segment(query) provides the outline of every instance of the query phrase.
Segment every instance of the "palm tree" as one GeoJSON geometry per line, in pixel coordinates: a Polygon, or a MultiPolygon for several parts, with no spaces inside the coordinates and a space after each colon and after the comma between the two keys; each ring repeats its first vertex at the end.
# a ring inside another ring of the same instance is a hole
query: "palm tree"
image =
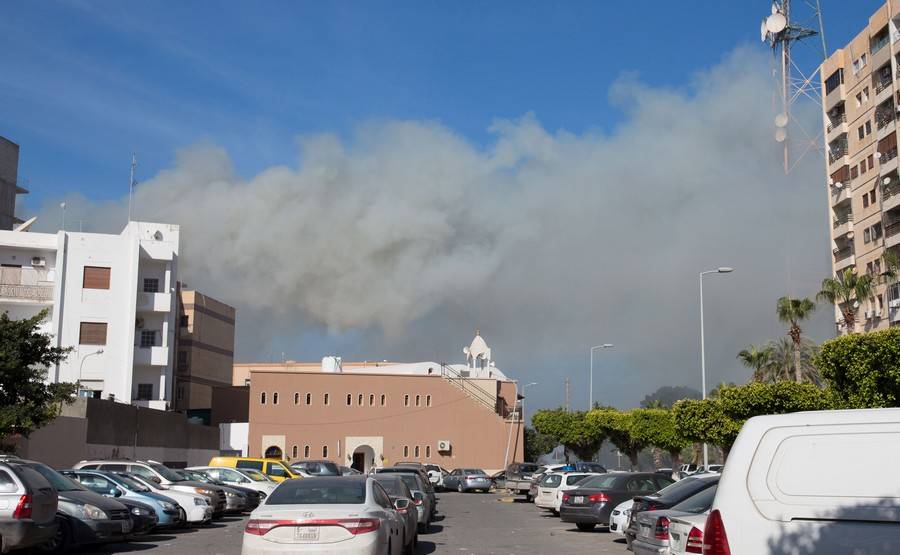
{"type": "Polygon", "coordinates": [[[817,300],[825,300],[836,306],[841,311],[847,333],[853,333],[856,314],[855,303],[871,297],[874,286],[874,277],[868,274],[858,275],[853,269],[849,268],[834,278],[827,278],[823,280],[820,292],[816,296],[817,300]]]}
{"type": "Polygon", "coordinates": [[[793,341],[794,347],[794,371],[795,379],[798,383],[802,382],[801,357],[801,337],[802,331],[798,323],[810,317],[815,308],[815,304],[807,298],[796,299],[785,296],[778,299],[776,308],[778,320],[789,325],[789,329],[788,334],[793,341]]]}
{"type": "Polygon", "coordinates": [[[738,353],[737,357],[745,366],[754,370],[751,380],[762,382],[768,381],[769,370],[772,360],[772,349],[771,345],[767,345],[761,348],[750,344],[746,349],[742,350],[738,353]]]}
{"type": "MultiPolygon", "coordinates": [[[[766,346],[771,349],[769,365],[766,369],[768,373],[766,381],[774,381],[791,379],[791,375],[794,371],[794,345],[791,339],[785,337],[770,343],[766,346]]],[[[800,348],[800,360],[801,376],[804,381],[808,381],[818,386],[822,385],[823,379],[812,361],[819,348],[812,340],[802,338],[800,348]]]]}

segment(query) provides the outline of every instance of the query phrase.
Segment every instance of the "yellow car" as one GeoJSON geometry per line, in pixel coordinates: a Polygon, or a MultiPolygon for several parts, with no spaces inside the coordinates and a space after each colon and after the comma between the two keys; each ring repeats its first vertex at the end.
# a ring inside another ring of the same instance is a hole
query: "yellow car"
{"type": "Polygon", "coordinates": [[[220,456],[211,458],[208,466],[213,466],[243,469],[252,469],[261,472],[276,482],[281,482],[287,479],[300,478],[301,475],[292,470],[284,461],[272,459],[240,457],[228,456],[220,456]]]}

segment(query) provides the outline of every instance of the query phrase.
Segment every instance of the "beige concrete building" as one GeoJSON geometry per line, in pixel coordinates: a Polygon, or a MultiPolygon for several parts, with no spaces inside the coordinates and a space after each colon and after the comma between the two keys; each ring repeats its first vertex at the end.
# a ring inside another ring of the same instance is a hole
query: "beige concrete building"
{"type": "Polygon", "coordinates": [[[414,461],[438,464],[446,468],[471,467],[496,470],[523,458],[523,423],[519,417],[517,383],[508,378],[490,362],[490,351],[479,334],[467,351],[470,364],[450,365],[431,362],[405,364],[391,363],[342,363],[337,357],[326,357],[321,364],[280,363],[235,365],[236,386],[250,381],[248,455],[280,457],[291,460],[328,459],[366,471],[375,466],[389,466],[399,461],[414,461]]]}
{"type": "Polygon", "coordinates": [[[179,329],[176,349],[175,410],[188,412],[189,416],[199,416],[209,423],[214,387],[229,387],[232,382],[235,319],[236,313],[234,308],[213,298],[196,291],[180,288],[178,296],[178,315],[179,329]]]}
{"type": "MultiPolygon", "coordinates": [[[[880,275],[885,270],[883,257],[886,250],[900,251],[900,179],[898,175],[897,125],[898,107],[898,56],[900,52],[900,3],[887,2],[870,17],[867,25],[850,43],[834,52],[821,66],[825,136],[827,145],[828,197],[831,214],[832,263],[835,275],[853,267],[858,274],[880,275]]],[[[835,310],[835,323],[840,333],[881,329],[900,322],[900,291],[896,284],[888,285],[879,280],[874,296],[857,306],[856,330],[845,330],[839,310],[835,310]]]]}
{"type": "Polygon", "coordinates": [[[18,172],[19,146],[6,138],[0,137],[0,230],[11,230],[14,224],[21,223],[19,219],[15,217],[16,199],[17,195],[29,192],[18,185],[18,172]]]}

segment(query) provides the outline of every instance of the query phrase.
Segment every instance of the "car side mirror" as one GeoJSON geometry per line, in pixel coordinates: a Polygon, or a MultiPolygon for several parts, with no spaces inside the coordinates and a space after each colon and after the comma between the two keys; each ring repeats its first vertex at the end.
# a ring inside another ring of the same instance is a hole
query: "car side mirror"
{"type": "Polygon", "coordinates": [[[161,479],[158,477],[154,476],[150,478],[150,480],[158,484],[161,484],[161,479]]]}
{"type": "Polygon", "coordinates": [[[113,488],[109,490],[109,494],[113,496],[114,497],[121,497],[123,493],[120,489],[117,488],[113,488]]]}
{"type": "Polygon", "coordinates": [[[394,501],[394,507],[398,510],[405,510],[409,508],[410,502],[408,499],[403,498],[399,498],[394,501]]]}

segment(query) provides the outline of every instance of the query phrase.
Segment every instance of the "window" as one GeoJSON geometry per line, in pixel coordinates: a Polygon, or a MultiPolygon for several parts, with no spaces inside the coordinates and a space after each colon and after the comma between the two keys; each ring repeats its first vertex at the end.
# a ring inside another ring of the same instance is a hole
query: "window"
{"type": "Polygon", "coordinates": [[[151,400],[153,397],[153,384],[138,384],[137,389],[137,400],[151,400]]]}
{"type": "Polygon", "coordinates": [[[306,396],[306,405],[311,405],[311,393],[307,393],[306,396]]]}
{"type": "Polygon", "coordinates": [[[403,398],[403,405],[404,407],[408,407],[409,405],[409,395],[404,395],[403,398]]]}
{"type": "MultiPolygon", "coordinates": [[[[865,134],[866,136],[870,135],[872,131],[871,124],[871,120],[865,122],[865,134]]],[[[871,169],[871,164],[870,167],[871,169]]]]}
{"type": "Polygon", "coordinates": [[[874,273],[880,275],[881,273],[881,259],[879,258],[874,261],[874,273]]]}
{"type": "Polygon", "coordinates": [[[864,87],[862,91],[862,99],[863,103],[864,103],[868,102],[869,98],[869,89],[868,87],[864,87]]]}
{"type": "Polygon", "coordinates": [[[241,469],[251,469],[259,471],[263,471],[263,463],[260,461],[240,460],[240,459],[235,462],[235,467],[241,469]]]}
{"type": "Polygon", "coordinates": [[[383,394],[382,393],[380,400],[381,407],[386,405],[386,396],[383,394]]]}
{"type": "Polygon", "coordinates": [[[346,396],[346,402],[347,406],[351,406],[352,402],[352,394],[349,394],[349,392],[346,396]]]}
{"type": "Polygon", "coordinates": [[[415,406],[418,407],[420,406],[421,397],[420,395],[416,395],[415,398],[415,406]]]}
{"type": "Polygon", "coordinates": [[[868,163],[868,167],[870,170],[874,168],[874,154],[870,154],[867,159],[868,163]]]}
{"type": "Polygon", "coordinates": [[[414,447],[414,455],[417,459],[420,455],[420,448],[418,445],[414,447]]]}
{"type": "Polygon", "coordinates": [[[850,177],[851,179],[855,179],[859,175],[857,166],[855,165],[851,167],[850,172],[850,177]]]}
{"type": "Polygon", "coordinates": [[[80,327],[79,344],[86,345],[106,345],[107,333],[107,323],[87,322],[81,322],[80,327]]]}
{"type": "Polygon", "coordinates": [[[159,292],[159,278],[144,278],[143,283],[143,293],[155,293],[159,292]]]}
{"type": "Polygon", "coordinates": [[[324,405],[329,405],[329,395],[330,394],[326,393],[324,395],[324,405]]]}
{"type": "Polygon", "coordinates": [[[431,449],[430,445],[426,445],[425,452],[425,456],[426,458],[430,458],[431,454],[431,449]]]}
{"type": "Polygon", "coordinates": [[[839,86],[843,83],[843,69],[839,68],[826,79],[825,84],[826,95],[839,86]]]}
{"type": "Polygon", "coordinates": [[[364,402],[364,396],[363,394],[359,394],[358,397],[358,406],[362,406],[364,402]]]}
{"type": "Polygon", "coordinates": [[[863,197],[863,208],[865,208],[869,206],[869,198],[868,194],[864,194],[863,197]]]}
{"type": "Polygon", "coordinates": [[[431,395],[427,395],[426,398],[426,405],[427,407],[431,407],[432,402],[431,399],[431,395]]]}
{"type": "Polygon", "coordinates": [[[867,170],[867,164],[866,160],[862,160],[859,165],[860,171],[861,174],[865,174],[867,170]]]}
{"type": "Polygon", "coordinates": [[[181,315],[180,320],[180,327],[186,328],[189,327],[189,316],[187,315],[181,315]]]}
{"type": "Polygon", "coordinates": [[[156,345],[156,330],[141,330],[140,341],[140,347],[145,348],[152,347],[156,345]]]}
{"type": "Polygon", "coordinates": [[[861,140],[864,138],[864,127],[862,126],[861,125],[858,129],[858,139],[861,140]]]}
{"type": "Polygon", "coordinates": [[[304,456],[305,458],[309,458],[310,454],[310,446],[308,445],[307,444],[304,448],[304,456]]]}
{"type": "Polygon", "coordinates": [[[260,404],[266,404],[266,392],[261,392],[260,397],[260,404]]]}
{"type": "Polygon", "coordinates": [[[882,230],[881,223],[878,223],[872,226],[872,239],[874,240],[880,238],[882,234],[882,230]]]}
{"type": "Polygon", "coordinates": [[[178,369],[183,371],[188,369],[188,352],[181,349],[178,353],[178,369]]]}
{"type": "Polygon", "coordinates": [[[375,402],[375,398],[374,394],[370,394],[369,397],[369,406],[374,406],[375,402]]]}
{"type": "Polygon", "coordinates": [[[864,243],[867,244],[871,241],[870,230],[869,228],[868,228],[864,230],[864,243]]]}
{"type": "Polygon", "coordinates": [[[862,98],[862,93],[857,93],[855,99],[856,97],[856,106],[857,108],[861,107],[862,103],[863,103],[862,98]]]}
{"type": "Polygon", "coordinates": [[[292,458],[297,458],[298,454],[298,447],[297,445],[293,445],[292,448],[292,458]]]}
{"type": "Polygon", "coordinates": [[[404,446],[403,449],[403,455],[404,457],[408,457],[409,455],[409,446],[404,446]]]}
{"type": "Polygon", "coordinates": [[[328,456],[328,447],[327,445],[323,445],[322,450],[322,456],[323,458],[327,458],[328,456]]]}
{"type": "Polygon", "coordinates": [[[274,392],[272,396],[272,404],[277,406],[279,398],[279,394],[276,392],[274,392]]]}
{"type": "Polygon", "coordinates": [[[85,266],[83,272],[83,289],[101,289],[106,290],[110,289],[110,278],[111,268],[107,267],[85,266]]]}
{"type": "Polygon", "coordinates": [[[299,405],[299,399],[300,401],[299,393],[295,392],[294,395],[294,403],[295,405],[299,405]]]}
{"type": "Polygon", "coordinates": [[[870,191],[869,195],[870,199],[870,204],[875,204],[876,202],[876,189],[874,188],[870,191]]]}

